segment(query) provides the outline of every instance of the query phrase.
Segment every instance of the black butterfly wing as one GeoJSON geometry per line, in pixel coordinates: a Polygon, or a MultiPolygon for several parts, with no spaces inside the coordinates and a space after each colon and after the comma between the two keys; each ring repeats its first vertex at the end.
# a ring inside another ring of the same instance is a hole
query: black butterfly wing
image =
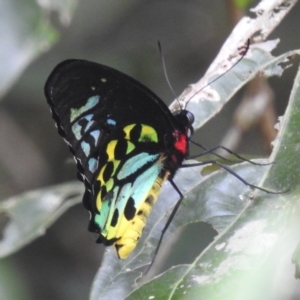
{"type": "Polygon", "coordinates": [[[68,60],[58,65],[49,76],[45,86],[45,94],[60,133],[68,143],[77,163],[78,170],[86,187],[86,193],[83,201],[85,206],[92,214],[89,230],[101,233],[100,238],[103,243],[110,244],[119,241],[116,245],[119,256],[125,258],[135,246],[144,226],[152,206],[156,200],[162,183],[168,176],[168,168],[165,164],[169,149],[173,149],[175,140],[174,133],[180,126],[165,104],[154,94],[141,84],[128,76],[111,68],[91,62],[79,60],[68,60]],[[118,250],[123,248],[123,252],[118,250]]]}

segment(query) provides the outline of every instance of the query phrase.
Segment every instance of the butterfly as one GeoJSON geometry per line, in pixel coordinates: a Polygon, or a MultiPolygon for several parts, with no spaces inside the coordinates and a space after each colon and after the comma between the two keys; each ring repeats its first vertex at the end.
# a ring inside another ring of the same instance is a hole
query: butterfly
{"type": "Polygon", "coordinates": [[[83,205],[91,213],[88,229],[99,234],[98,242],[107,246],[114,245],[119,258],[124,259],[133,251],[137,244],[152,208],[156,201],[164,182],[168,180],[172,182],[175,173],[189,155],[189,135],[193,130],[192,126],[194,119],[193,113],[183,109],[172,113],[160,98],[142,84],[130,77],[112,68],[96,63],[83,60],[66,60],[54,68],[45,85],[45,95],[60,134],[68,144],[77,164],[78,176],[85,186],[85,192],[83,198],[83,205]]]}

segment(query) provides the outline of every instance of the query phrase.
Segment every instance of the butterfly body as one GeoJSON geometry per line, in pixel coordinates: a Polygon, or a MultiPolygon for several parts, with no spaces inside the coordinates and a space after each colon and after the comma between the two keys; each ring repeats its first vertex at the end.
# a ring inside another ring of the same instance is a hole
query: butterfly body
{"type": "Polygon", "coordinates": [[[45,94],[60,133],[68,144],[77,164],[79,178],[84,182],[86,190],[83,199],[84,206],[92,214],[89,226],[90,231],[99,233],[98,241],[107,245],[115,244],[119,258],[126,258],[135,247],[141,235],[152,207],[156,201],[163,183],[168,179],[172,179],[174,175],[188,154],[188,132],[191,128],[193,118],[192,114],[184,110],[172,114],[167,107],[154,93],[132,78],[111,68],[98,64],[81,60],[68,60],[58,65],[49,76],[45,86],[45,94]]]}

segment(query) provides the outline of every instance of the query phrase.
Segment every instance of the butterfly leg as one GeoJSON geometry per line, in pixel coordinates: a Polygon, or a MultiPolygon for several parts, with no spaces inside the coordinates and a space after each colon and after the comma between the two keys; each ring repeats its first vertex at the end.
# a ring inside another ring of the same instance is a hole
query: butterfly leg
{"type": "Polygon", "coordinates": [[[248,182],[235,172],[229,167],[217,161],[211,160],[210,161],[206,161],[197,163],[187,164],[181,165],[180,168],[184,168],[201,166],[211,164],[215,164],[219,166],[234,176],[239,180],[245,184],[245,185],[251,187],[249,188],[257,189],[263,191],[267,193],[274,194],[281,194],[289,191],[275,191],[263,188],[256,185],[252,184],[248,182]]]}
{"type": "Polygon", "coordinates": [[[210,153],[226,161],[231,162],[236,162],[229,159],[225,158],[218,154],[217,154],[213,152],[219,149],[222,149],[229,153],[230,154],[243,161],[246,161],[254,165],[264,166],[273,164],[273,162],[267,163],[257,163],[250,160],[236,153],[228,148],[224,147],[226,146],[219,145],[212,148],[207,148],[200,144],[194,141],[190,140],[191,143],[198,146],[204,150],[206,150],[204,152],[196,155],[190,156],[189,155],[188,159],[194,159],[210,153]]]}
{"type": "Polygon", "coordinates": [[[173,219],[179,208],[184,197],[183,195],[177,186],[172,179],[169,179],[169,181],[180,197],[176,204],[175,205],[163,229],[162,230],[159,240],[153,255],[150,263],[147,268],[145,272],[146,275],[152,266],[155,260],[163,240],[164,235],[173,219]]]}

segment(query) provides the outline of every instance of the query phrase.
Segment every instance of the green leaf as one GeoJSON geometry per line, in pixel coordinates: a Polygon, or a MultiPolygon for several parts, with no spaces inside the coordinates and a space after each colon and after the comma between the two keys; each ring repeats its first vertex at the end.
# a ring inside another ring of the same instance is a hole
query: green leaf
{"type": "MultiPolygon", "coordinates": [[[[300,50],[293,50],[276,57],[272,56],[270,52],[276,47],[278,40],[273,41],[269,41],[259,44],[255,44],[250,47],[245,57],[229,71],[220,77],[219,76],[224,73],[226,69],[221,66],[210,72],[196,84],[187,88],[179,98],[184,97],[188,102],[186,109],[194,113],[195,121],[193,125],[195,130],[201,127],[218,113],[229,100],[247,83],[257,76],[271,77],[272,76],[281,76],[286,67],[286,63],[295,55],[300,55],[300,50]],[[203,89],[203,85],[213,81],[215,78],[219,78],[208,86],[203,89]]],[[[176,109],[179,103],[171,104],[171,109],[176,109]]]]}
{"type": "MultiPolygon", "coordinates": [[[[202,221],[210,223],[218,230],[229,225],[249,201],[249,193],[252,193],[250,189],[233,176],[223,170],[204,177],[200,175],[202,167],[179,170],[174,180],[182,192],[187,195],[180,207],[164,238],[165,240],[179,228],[187,224],[195,222],[202,221]]],[[[132,290],[133,286],[137,287],[136,280],[142,275],[140,268],[149,264],[151,260],[151,255],[155,249],[162,229],[173,207],[174,203],[178,200],[178,196],[170,184],[166,184],[159,198],[158,202],[155,206],[137,248],[131,256],[124,261],[119,260],[116,256],[114,249],[108,247],[101,267],[94,281],[91,297],[92,300],[98,299],[123,298],[132,290]]],[[[245,179],[253,183],[257,183],[260,176],[262,176],[266,167],[255,166],[247,163],[236,166],[232,169],[245,179]]]]}
{"type": "Polygon", "coordinates": [[[0,202],[0,221],[6,220],[6,223],[2,231],[2,238],[0,241],[0,257],[4,257],[15,252],[31,242],[38,237],[45,234],[46,229],[69,208],[81,201],[83,188],[80,183],[76,182],[60,185],[52,187],[28,192],[11,198],[4,201],[0,202]]]}
{"type": "MultiPolygon", "coordinates": [[[[299,86],[300,78],[300,70],[296,77],[289,104],[284,117],[280,123],[280,131],[275,143],[275,148],[272,155],[275,164],[267,168],[261,183],[269,188],[288,191],[278,195],[262,193],[256,190],[253,195],[253,200],[247,202],[245,206],[228,224],[223,226],[221,232],[212,244],[196,258],[192,264],[177,266],[171,269],[160,276],[145,284],[130,295],[129,299],[140,299],[141,295],[154,296],[155,299],[207,299],[283,299],[275,288],[273,292],[274,283],[271,277],[277,269],[279,263],[283,258],[291,260],[296,241],[299,239],[299,223],[298,218],[299,210],[300,174],[299,148],[300,142],[299,132],[300,126],[300,90],[299,86]]],[[[197,196],[197,192],[187,194],[187,202],[197,196]]],[[[203,199],[199,194],[199,202],[203,199]]]]}
{"type": "MultiPolygon", "coordinates": [[[[289,188],[291,192],[277,195],[251,190],[232,175],[222,170],[205,177],[200,174],[202,167],[183,169],[177,173],[175,180],[185,197],[164,238],[166,240],[171,234],[188,223],[203,221],[211,224],[220,233],[215,241],[189,265],[181,265],[172,268],[150,282],[142,284],[136,283],[142,276],[142,267],[148,264],[151,259],[151,255],[156,247],[161,231],[172,208],[178,197],[168,184],[164,188],[155,207],[136,250],[124,261],[117,259],[114,249],[108,248],[102,266],[98,272],[94,281],[90,299],[143,299],[196,299],[245,299],[244,290],[249,291],[249,286],[255,290],[252,285],[248,285],[249,275],[248,270],[257,270],[275,248],[286,228],[286,222],[294,206],[296,190],[300,169],[296,167],[297,175],[291,169],[294,165],[293,161],[297,159],[293,148],[289,152],[288,145],[289,130],[285,124],[290,117],[289,109],[281,125],[280,134],[275,143],[276,147],[271,161],[276,160],[275,164],[271,166],[257,166],[247,163],[236,165],[232,169],[248,182],[255,184],[261,184],[272,190],[281,191],[289,188]],[[290,175],[295,179],[293,185],[289,180],[290,175]],[[232,289],[236,281],[238,288],[232,289]]],[[[261,50],[253,51],[256,56],[254,61],[248,60],[246,64],[238,69],[240,73],[231,70],[235,75],[226,74],[226,78],[215,83],[220,90],[219,94],[229,97],[255,74],[274,75],[280,75],[283,70],[281,64],[287,61],[291,53],[299,53],[298,49],[275,58],[261,50]]],[[[199,103],[196,111],[202,113],[202,117],[208,119],[214,114],[217,109],[226,103],[221,101],[217,103],[206,100],[199,103]],[[210,108],[203,113],[203,107],[210,108]]],[[[292,128],[293,136],[297,137],[296,128],[292,128]]],[[[291,103],[294,103],[296,97],[291,96],[291,103]]]]}

